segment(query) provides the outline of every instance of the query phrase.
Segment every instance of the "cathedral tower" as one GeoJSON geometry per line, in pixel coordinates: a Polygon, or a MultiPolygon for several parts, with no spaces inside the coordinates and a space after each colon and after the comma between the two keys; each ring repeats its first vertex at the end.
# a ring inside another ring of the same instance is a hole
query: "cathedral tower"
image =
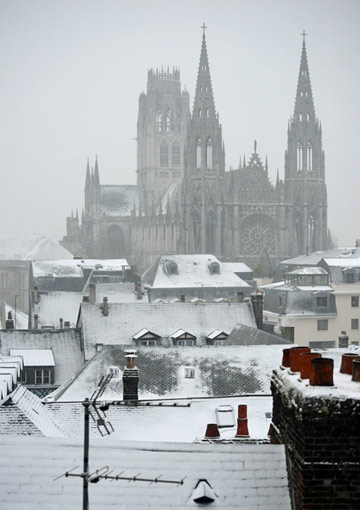
{"type": "Polygon", "coordinates": [[[220,218],[221,214],[219,210],[220,199],[223,177],[225,169],[225,153],[222,138],[222,131],[218,115],[215,108],[207,51],[205,33],[205,25],[203,25],[203,31],[201,51],[194,102],[186,149],[186,162],[184,190],[183,198],[185,209],[186,238],[185,242],[187,253],[210,253],[220,255],[220,218]]]}
{"type": "Polygon", "coordinates": [[[285,155],[285,192],[286,202],[291,204],[292,213],[288,217],[288,251],[290,256],[308,253],[318,250],[323,250],[327,248],[327,196],[325,180],[325,161],[322,146],[322,136],[321,125],[316,117],[307,58],[304,31],[301,59],[295,103],[294,114],[289,124],[287,149],[285,155]]]}
{"type": "Polygon", "coordinates": [[[186,90],[181,94],[180,71],[175,68],[171,71],[167,69],[148,70],[147,93],[141,92],[139,99],[139,108],[137,128],[137,183],[140,188],[142,204],[145,210],[159,203],[169,185],[182,179],[184,174],[184,148],[189,118],[189,95],[186,90]]]}

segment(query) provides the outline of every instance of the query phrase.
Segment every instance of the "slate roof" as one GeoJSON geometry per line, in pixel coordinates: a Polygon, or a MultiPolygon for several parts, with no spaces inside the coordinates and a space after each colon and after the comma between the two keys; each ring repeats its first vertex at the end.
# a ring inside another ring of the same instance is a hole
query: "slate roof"
{"type": "Polygon", "coordinates": [[[206,254],[199,254],[181,255],[176,254],[172,255],[161,255],[156,261],[142,276],[142,280],[144,287],[148,286],[154,288],[171,288],[216,287],[249,288],[249,285],[238,277],[234,273],[230,268],[220,262],[214,255],[206,254]],[[178,274],[168,274],[166,270],[166,264],[171,261],[176,263],[178,268],[178,274]],[[214,262],[218,263],[220,267],[220,274],[211,274],[209,270],[209,265],[214,262]]]}
{"type": "Polygon", "coordinates": [[[0,259],[27,260],[67,259],[72,259],[73,255],[56,241],[42,235],[0,235],[0,259]]]}
{"type": "Polygon", "coordinates": [[[146,328],[162,337],[164,343],[172,345],[171,336],[179,329],[183,329],[196,336],[198,343],[205,343],[206,336],[216,329],[230,330],[236,324],[243,324],[255,328],[256,324],[251,303],[245,302],[243,303],[204,303],[200,304],[178,303],[163,303],[159,304],[151,303],[122,303],[118,304],[110,303],[108,316],[104,316],[101,309],[102,305],[86,303],[81,303],[81,318],[85,349],[85,358],[89,359],[95,351],[95,344],[133,345],[133,337],[141,328],[146,328]]]}
{"type": "Polygon", "coordinates": [[[37,313],[40,329],[44,326],[52,326],[55,328],[59,328],[59,322],[60,318],[70,323],[70,327],[74,328],[76,325],[79,309],[83,296],[82,292],[50,291],[46,292],[42,292],[39,297],[40,298],[38,303],[33,303],[32,310],[32,316],[37,313]]]}
{"type": "Polygon", "coordinates": [[[135,204],[135,206],[138,211],[139,201],[139,188],[135,185],[100,185],[100,208],[101,214],[108,216],[113,216],[117,217],[130,216],[135,204]]]}
{"type": "Polygon", "coordinates": [[[230,345],[241,345],[245,346],[256,345],[258,346],[263,345],[278,345],[285,349],[284,345],[288,343],[288,341],[276,335],[274,335],[262,330],[248,327],[244,325],[238,324],[240,325],[235,325],[233,329],[225,342],[230,345]]]}
{"type": "MultiPolygon", "coordinates": [[[[269,394],[271,371],[278,366],[282,356],[283,343],[278,345],[202,347],[137,347],[136,365],[139,371],[139,398],[158,398],[217,397],[225,395],[246,394],[269,394]],[[185,378],[185,367],[193,367],[195,371],[194,378],[185,378]]],[[[113,398],[123,397],[122,371],[125,363],[124,352],[126,346],[104,345],[102,351],[97,353],[82,369],[70,384],[66,386],[65,391],[60,388],[55,392],[55,397],[64,400],[81,400],[92,394],[103,375],[107,374],[110,366],[120,367],[120,379],[111,379],[104,397],[113,398]]]]}
{"type": "Polygon", "coordinates": [[[72,377],[84,363],[84,356],[81,343],[81,333],[80,329],[69,329],[59,330],[0,330],[0,352],[4,355],[9,355],[11,349],[51,349],[53,353],[55,364],[54,375],[55,379],[54,384],[58,385],[62,384],[72,377]]]}
{"type": "MultiPolygon", "coordinates": [[[[133,476],[141,472],[143,477],[154,478],[162,474],[163,479],[181,480],[185,478],[183,485],[118,481],[112,482],[102,480],[98,483],[89,485],[89,497],[92,510],[111,508],[118,510],[133,509],[157,509],[162,508],[178,510],[198,506],[192,499],[195,487],[200,479],[206,479],[216,493],[216,500],[211,506],[215,508],[238,509],[240,503],[243,510],[291,510],[284,445],[222,445],[194,444],[190,445],[129,443],[109,440],[92,440],[90,454],[90,467],[93,471],[107,464],[114,473],[123,472],[123,476],[133,476]]],[[[2,495],[2,510],[18,510],[38,508],[78,510],[82,503],[82,481],[73,477],[54,479],[74,467],[82,465],[82,444],[76,440],[41,438],[14,438],[2,436],[0,440],[1,455],[0,462],[0,491],[2,495]],[[17,448],[21,451],[21,455],[12,455],[17,448]]],[[[80,466],[75,472],[82,472],[80,466]]]]}
{"type": "Polygon", "coordinates": [[[0,406],[0,435],[10,434],[13,435],[43,435],[49,437],[65,437],[65,433],[57,422],[52,413],[43,405],[38,397],[20,384],[7,398],[0,406]]]}

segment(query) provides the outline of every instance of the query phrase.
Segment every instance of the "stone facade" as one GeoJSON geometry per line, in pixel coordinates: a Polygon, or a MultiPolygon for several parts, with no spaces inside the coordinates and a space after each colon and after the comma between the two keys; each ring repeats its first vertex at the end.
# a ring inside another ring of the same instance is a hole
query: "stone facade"
{"type": "Polygon", "coordinates": [[[126,258],[140,269],[146,269],[161,253],[212,253],[223,261],[243,261],[252,266],[262,261],[271,271],[280,260],[316,250],[325,250],[328,246],[327,213],[327,199],[321,127],[315,115],[305,44],[303,43],[294,114],[288,125],[288,144],[285,156],[285,178],[273,185],[268,176],[267,160],[263,163],[257,151],[256,141],[250,160],[242,162],[238,169],[225,171],[225,153],[221,126],[215,105],[205,38],[203,34],[193,109],[190,114],[188,91],[181,91],[180,74],[179,69],[148,71],[147,92],[140,95],[137,131],[137,186],[101,186],[97,160],[94,169],[87,167],[85,190],[85,209],[80,223],[78,216],[67,219],[67,232],[62,244],[73,252],[84,257],[112,257],[126,258]]]}

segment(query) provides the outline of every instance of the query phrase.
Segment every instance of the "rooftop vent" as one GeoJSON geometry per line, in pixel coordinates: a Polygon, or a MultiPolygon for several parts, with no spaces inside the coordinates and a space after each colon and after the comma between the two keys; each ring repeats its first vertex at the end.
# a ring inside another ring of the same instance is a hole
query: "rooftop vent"
{"type": "Polygon", "coordinates": [[[213,261],[208,264],[208,267],[210,274],[220,274],[220,265],[218,262],[214,261],[213,261]]]}
{"type": "Polygon", "coordinates": [[[164,271],[169,275],[178,275],[178,267],[175,261],[166,261],[164,265],[164,271]]]}
{"type": "Polygon", "coordinates": [[[192,496],[193,502],[203,505],[213,503],[216,499],[216,495],[214,491],[208,481],[204,479],[200,479],[197,484],[193,492],[192,496]]]}

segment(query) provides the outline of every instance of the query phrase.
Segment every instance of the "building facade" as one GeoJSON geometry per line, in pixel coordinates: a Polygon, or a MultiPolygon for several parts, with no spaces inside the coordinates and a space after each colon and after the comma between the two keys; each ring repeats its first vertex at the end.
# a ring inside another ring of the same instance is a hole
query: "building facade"
{"type": "Polygon", "coordinates": [[[305,43],[303,42],[294,113],[288,125],[288,142],[285,154],[285,173],[283,181],[278,178],[275,185],[269,180],[267,159],[263,164],[255,143],[250,159],[241,163],[238,169],[225,171],[225,152],[221,126],[215,104],[204,31],[202,38],[201,50],[193,108],[191,113],[188,91],[181,89],[179,70],[149,70],[147,91],[140,94],[137,130],[137,186],[101,186],[97,159],[93,170],[87,165],[85,191],[85,208],[80,221],[77,215],[67,219],[67,232],[62,244],[78,255],[89,257],[106,257],[126,258],[141,270],[146,269],[161,253],[211,253],[223,261],[244,261],[252,267],[261,261],[272,271],[280,260],[316,250],[328,249],[327,204],[324,158],[321,127],[315,113],[305,43]]]}

